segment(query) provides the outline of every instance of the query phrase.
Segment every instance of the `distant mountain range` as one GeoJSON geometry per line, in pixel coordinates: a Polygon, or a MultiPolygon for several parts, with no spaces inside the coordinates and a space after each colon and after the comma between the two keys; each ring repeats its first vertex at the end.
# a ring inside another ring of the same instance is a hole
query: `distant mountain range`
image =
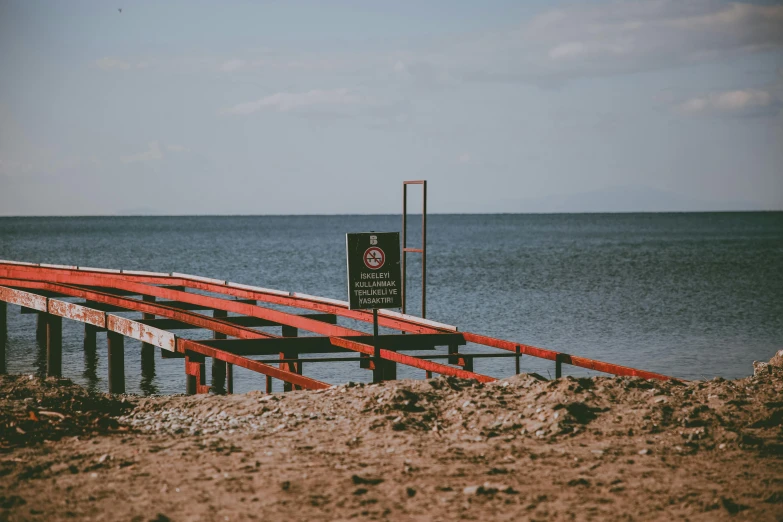
{"type": "Polygon", "coordinates": [[[672,192],[643,187],[612,187],[610,188],[574,194],[553,195],[537,198],[529,198],[513,201],[506,199],[503,206],[508,207],[510,212],[531,213],[633,212],[690,212],[713,211],[750,211],[771,210],[753,202],[740,200],[726,201],[719,201],[686,197],[672,192]]]}

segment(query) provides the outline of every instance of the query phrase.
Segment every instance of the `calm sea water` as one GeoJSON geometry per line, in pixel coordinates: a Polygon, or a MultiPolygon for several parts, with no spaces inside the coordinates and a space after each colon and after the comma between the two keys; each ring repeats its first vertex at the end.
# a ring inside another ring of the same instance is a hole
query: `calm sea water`
{"type": "MultiPolygon", "coordinates": [[[[454,325],[466,330],[685,378],[738,377],[750,374],[753,360],[766,360],[783,347],[783,213],[752,213],[532,215],[429,215],[427,317],[454,325]]],[[[344,233],[366,231],[400,231],[399,216],[263,216],[259,217],[156,217],[0,218],[0,258],[36,262],[188,273],[347,300],[344,233]]],[[[81,325],[64,321],[64,375],[98,390],[107,390],[105,335],[99,337],[98,357],[85,359],[81,325]]],[[[186,389],[183,360],[157,360],[155,377],[141,378],[138,343],[126,342],[127,391],[141,393],[179,393],[186,389]]],[[[35,318],[9,307],[9,372],[36,372],[43,361],[34,336],[35,318]]],[[[306,365],[305,374],[334,383],[371,379],[369,372],[352,363],[306,365]]],[[[503,377],[513,373],[513,359],[482,360],[476,362],[476,371],[503,377]]],[[[420,269],[417,255],[410,256],[410,312],[417,313],[420,269]]],[[[263,388],[263,377],[237,369],[236,391],[263,388]]],[[[523,369],[553,375],[553,362],[523,357],[523,369]]],[[[422,371],[401,368],[399,377],[423,377],[422,371]]],[[[564,374],[589,375],[587,371],[564,365],[564,374]]],[[[417,220],[412,220],[410,245],[417,243],[417,220]]],[[[204,338],[204,331],[182,331],[183,337],[204,338]]],[[[470,345],[466,351],[482,351],[470,345]]]]}

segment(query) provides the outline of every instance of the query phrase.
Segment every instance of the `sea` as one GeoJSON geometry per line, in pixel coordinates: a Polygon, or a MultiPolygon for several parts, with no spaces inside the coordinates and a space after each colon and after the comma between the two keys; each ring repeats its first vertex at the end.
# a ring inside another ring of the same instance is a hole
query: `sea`
{"type": "MultiPolygon", "coordinates": [[[[751,374],[753,360],[767,361],[783,346],[783,212],[700,213],[429,215],[427,220],[426,317],[468,331],[687,379],[738,378],[751,374]]],[[[85,266],[188,273],[270,288],[347,300],[345,234],[351,232],[400,232],[400,215],[325,215],[317,216],[49,217],[0,218],[0,259],[85,266]]],[[[63,321],[63,376],[95,390],[107,391],[106,334],[99,334],[97,354],[84,353],[82,324],[63,321]]],[[[156,358],[155,374],[141,374],[139,342],[125,341],[127,392],[143,394],[184,393],[185,387],[184,360],[156,358]]],[[[45,354],[35,340],[35,315],[20,314],[17,306],[8,307],[8,372],[36,375],[45,367],[45,354]]],[[[304,374],[331,383],[371,381],[371,373],[352,362],[305,364],[304,374]]],[[[421,310],[421,255],[408,254],[408,313],[419,315],[421,310]]],[[[499,377],[514,374],[514,359],[476,359],[475,371],[499,377]]],[[[235,373],[235,392],[264,389],[264,376],[238,368],[235,373]]],[[[522,370],[554,378],[554,362],[523,356],[522,370]]],[[[409,216],[408,246],[417,247],[421,241],[421,216],[409,216]]],[[[399,378],[424,378],[424,371],[400,366],[399,378]]],[[[597,372],[564,365],[563,375],[592,376],[597,372]]],[[[204,330],[184,330],[177,334],[199,340],[209,336],[204,330]]],[[[467,353],[492,352],[487,348],[469,345],[461,349],[467,353]]],[[[369,331],[368,325],[340,319],[341,324],[369,331]]]]}

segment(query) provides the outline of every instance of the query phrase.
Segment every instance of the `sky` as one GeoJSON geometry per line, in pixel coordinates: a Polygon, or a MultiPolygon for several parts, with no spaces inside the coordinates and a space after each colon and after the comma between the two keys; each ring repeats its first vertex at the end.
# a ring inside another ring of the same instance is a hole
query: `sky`
{"type": "Polygon", "coordinates": [[[0,215],[237,214],[353,214],[400,213],[402,180],[428,179],[428,211],[438,213],[761,210],[783,210],[783,2],[732,2],[714,0],[556,1],[232,1],[16,1],[0,0],[0,215]]]}

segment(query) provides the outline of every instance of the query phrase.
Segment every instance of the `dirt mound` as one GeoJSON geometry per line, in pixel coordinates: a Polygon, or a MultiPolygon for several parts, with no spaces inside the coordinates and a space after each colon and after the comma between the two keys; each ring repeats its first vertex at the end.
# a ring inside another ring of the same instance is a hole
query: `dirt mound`
{"type": "Polygon", "coordinates": [[[689,452],[729,445],[759,450],[766,454],[783,455],[783,403],[781,399],[783,368],[771,364],[751,378],[733,381],[717,378],[711,381],[686,383],[650,381],[636,378],[564,378],[548,382],[538,375],[523,374],[489,384],[446,377],[421,381],[396,381],[381,385],[347,384],[316,392],[297,392],[280,395],[251,394],[221,397],[158,397],[142,400],[134,411],[121,419],[122,423],[143,431],[187,435],[232,434],[238,432],[277,433],[299,429],[302,425],[327,423],[334,429],[341,425],[354,431],[381,432],[435,432],[458,440],[481,441],[497,437],[547,439],[583,436],[594,441],[616,437],[655,436],[656,451],[689,452]]]}
{"type": "Polygon", "coordinates": [[[610,377],[548,380],[529,373],[487,384],[447,377],[369,385],[351,383],[318,391],[267,395],[259,392],[227,396],[170,396],[133,399],[136,406],[115,417],[129,403],[90,394],[69,384],[11,378],[2,381],[3,418],[24,419],[32,411],[53,429],[65,427],[67,418],[51,420],[40,410],[56,411],[74,419],[75,430],[90,429],[94,422],[117,422],[127,430],[119,436],[95,437],[88,441],[67,438],[58,443],[17,449],[0,467],[0,505],[10,520],[100,518],[149,520],[156,512],[164,519],[221,520],[266,519],[491,520],[530,519],[546,520],[605,519],[782,520],[783,512],[783,354],[779,354],[746,379],[681,383],[610,377]]]}
{"type": "Polygon", "coordinates": [[[109,395],[92,393],[66,379],[42,379],[32,376],[13,376],[1,375],[0,380],[0,451],[7,451],[11,448],[39,443],[45,440],[58,440],[63,437],[99,433],[106,433],[120,428],[116,418],[134,405],[126,399],[113,398],[109,395]]]}

